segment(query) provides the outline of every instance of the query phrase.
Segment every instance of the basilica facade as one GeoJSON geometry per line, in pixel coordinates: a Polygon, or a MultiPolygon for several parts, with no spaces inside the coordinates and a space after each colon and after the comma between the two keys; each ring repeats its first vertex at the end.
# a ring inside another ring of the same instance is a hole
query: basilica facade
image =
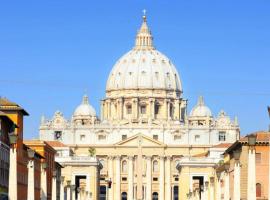
{"type": "MultiPolygon", "coordinates": [[[[239,139],[239,126],[236,118],[232,120],[223,110],[215,117],[204,101],[203,97],[198,97],[198,101],[188,114],[187,101],[183,96],[183,90],[181,81],[178,71],[170,59],[156,49],[153,43],[153,37],[147,24],[146,16],[143,16],[143,22],[136,36],[134,47],[119,59],[115,64],[108,78],[105,97],[101,102],[101,112],[99,117],[90,103],[87,95],[83,96],[82,102],[75,110],[70,119],[66,119],[60,111],[55,112],[54,116],[50,119],[42,117],[40,127],[40,140],[63,142],[65,147],[57,149],[60,162],[65,167],[65,159],[77,156],[81,160],[89,155],[89,150],[94,151],[102,166],[99,177],[100,183],[100,199],[118,200],[123,199],[152,200],[150,199],[170,200],[187,199],[187,194],[196,187],[202,192],[206,183],[215,180],[214,167],[222,159],[221,155],[225,149],[226,144],[234,142],[239,139]],[[107,186],[111,181],[111,187],[107,186]]],[[[78,187],[84,177],[90,177],[85,171],[80,169],[79,164],[75,171],[63,169],[63,175],[70,177],[71,181],[78,187]]],[[[213,185],[212,191],[214,199],[215,186],[213,185]]],[[[210,195],[205,199],[211,199],[210,195]]]]}

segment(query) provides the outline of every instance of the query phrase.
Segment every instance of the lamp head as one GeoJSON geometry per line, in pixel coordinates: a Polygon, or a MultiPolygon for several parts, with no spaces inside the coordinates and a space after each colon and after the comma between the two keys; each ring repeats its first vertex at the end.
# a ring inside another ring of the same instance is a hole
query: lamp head
{"type": "Polygon", "coordinates": [[[254,134],[251,134],[247,136],[248,138],[248,142],[249,146],[255,146],[256,144],[256,137],[258,137],[254,134]]]}
{"type": "Polygon", "coordinates": [[[11,144],[13,145],[17,143],[18,136],[19,135],[15,134],[15,132],[13,132],[9,133],[8,137],[9,135],[9,140],[10,144],[11,144]]]}
{"type": "Polygon", "coordinates": [[[27,150],[28,157],[31,159],[33,159],[35,155],[35,151],[33,149],[29,148],[27,150]]]}

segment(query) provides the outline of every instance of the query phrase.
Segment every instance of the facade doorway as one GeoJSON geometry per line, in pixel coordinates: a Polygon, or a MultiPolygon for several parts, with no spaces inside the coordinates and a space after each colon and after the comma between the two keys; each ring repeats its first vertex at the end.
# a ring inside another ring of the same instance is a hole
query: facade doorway
{"type": "Polygon", "coordinates": [[[126,192],[122,192],[121,196],[121,200],[127,200],[127,193],[126,192]]]}
{"type": "Polygon", "coordinates": [[[100,186],[100,191],[99,200],[106,200],[106,186],[100,186]]]}
{"type": "Polygon", "coordinates": [[[152,195],[152,200],[158,200],[158,193],[156,192],[155,191],[152,195]]]}
{"type": "Polygon", "coordinates": [[[178,186],[174,186],[173,189],[173,200],[178,200],[179,198],[178,199],[179,187],[178,186]]]}

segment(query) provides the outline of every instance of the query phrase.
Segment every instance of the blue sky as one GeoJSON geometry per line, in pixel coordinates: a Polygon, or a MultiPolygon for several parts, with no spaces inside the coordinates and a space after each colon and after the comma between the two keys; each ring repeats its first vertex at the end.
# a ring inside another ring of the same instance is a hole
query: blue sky
{"type": "Polygon", "coordinates": [[[189,110],[194,106],[199,95],[203,95],[207,104],[215,115],[223,108],[231,117],[238,116],[242,135],[258,130],[268,130],[269,119],[265,107],[270,104],[270,75],[270,1],[262,0],[251,1],[247,0],[207,1],[184,0],[166,1],[151,0],[109,1],[72,1],[66,0],[26,1],[1,1],[0,8],[0,94],[21,105],[29,112],[31,116],[25,118],[25,138],[38,137],[38,131],[40,116],[52,117],[56,110],[62,111],[66,117],[70,118],[76,106],[80,104],[82,96],[86,90],[93,106],[99,111],[99,102],[105,95],[105,86],[108,75],[112,67],[118,58],[133,47],[136,32],[141,24],[142,10],[147,9],[148,22],[153,34],[155,46],[172,60],[180,74],[184,90],[183,97],[189,100],[189,110]]]}

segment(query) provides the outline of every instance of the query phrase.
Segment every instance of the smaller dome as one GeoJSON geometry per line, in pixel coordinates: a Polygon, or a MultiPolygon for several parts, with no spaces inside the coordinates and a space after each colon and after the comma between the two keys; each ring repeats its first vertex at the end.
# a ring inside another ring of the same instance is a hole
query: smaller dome
{"type": "Polygon", "coordinates": [[[202,96],[200,96],[198,100],[198,102],[196,106],[191,110],[190,115],[192,117],[211,117],[212,115],[212,113],[210,109],[205,105],[204,100],[202,96]]]}
{"type": "Polygon", "coordinates": [[[75,111],[73,115],[75,117],[91,117],[96,116],[96,112],[94,108],[89,104],[88,96],[86,95],[83,96],[83,100],[81,104],[81,105],[78,106],[75,111]]]}

